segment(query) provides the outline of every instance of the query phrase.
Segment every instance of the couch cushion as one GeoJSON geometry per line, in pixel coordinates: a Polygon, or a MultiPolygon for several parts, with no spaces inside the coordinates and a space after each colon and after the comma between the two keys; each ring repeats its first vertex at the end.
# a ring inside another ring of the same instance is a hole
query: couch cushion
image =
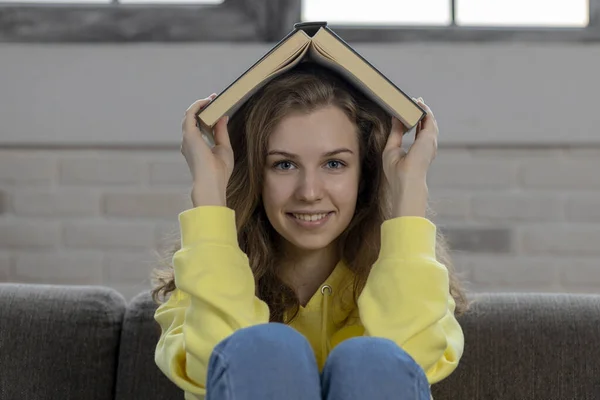
{"type": "Polygon", "coordinates": [[[460,319],[465,335],[465,353],[457,370],[450,377],[433,387],[435,400],[466,399],[516,399],[521,400],[536,399],[553,400],[576,399],[600,399],[600,296],[565,294],[482,294],[474,297],[472,309],[460,319]]]}
{"type": "Polygon", "coordinates": [[[0,287],[0,364],[2,368],[0,375],[0,399],[63,399],[109,400],[113,399],[121,325],[126,306],[124,297],[113,289],[94,286],[66,286],[2,283],[0,287]]]}
{"type": "Polygon", "coordinates": [[[153,317],[157,306],[152,300],[149,292],[143,292],[134,297],[128,305],[123,324],[117,381],[116,400],[135,400],[139,399],[150,400],[154,399],[167,400],[182,400],[184,396],[183,391],[168,379],[157,367],[154,360],[155,349],[160,336],[160,327],[153,317]]]}

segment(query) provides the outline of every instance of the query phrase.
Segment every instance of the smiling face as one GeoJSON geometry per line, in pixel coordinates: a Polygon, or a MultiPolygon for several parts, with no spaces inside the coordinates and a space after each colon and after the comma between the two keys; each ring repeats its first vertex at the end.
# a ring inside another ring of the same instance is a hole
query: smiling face
{"type": "Polygon", "coordinates": [[[269,138],[267,156],[265,166],[262,198],[267,217],[274,228],[295,250],[311,251],[324,249],[334,245],[335,241],[348,226],[354,215],[357,199],[360,175],[360,161],[357,129],[342,110],[333,106],[326,106],[308,114],[292,114],[283,119],[277,126],[269,138]]]}

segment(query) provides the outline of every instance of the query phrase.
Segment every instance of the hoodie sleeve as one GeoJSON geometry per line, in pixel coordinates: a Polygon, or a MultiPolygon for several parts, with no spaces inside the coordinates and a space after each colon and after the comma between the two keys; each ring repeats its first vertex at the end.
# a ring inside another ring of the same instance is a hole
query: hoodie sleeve
{"type": "Polygon", "coordinates": [[[173,256],[173,262],[176,290],[172,292],[168,300],[157,308],[154,317],[161,329],[161,335],[155,350],[155,361],[160,370],[179,387],[186,392],[186,399],[196,399],[205,394],[208,362],[213,349],[217,344],[237,330],[269,321],[269,310],[267,304],[255,297],[255,282],[247,257],[238,246],[234,211],[226,207],[204,206],[185,211],[179,215],[181,234],[181,249],[173,256]]]}
{"type": "Polygon", "coordinates": [[[358,301],[359,315],[367,335],[387,338],[393,340],[410,355],[425,371],[430,384],[438,382],[450,375],[456,368],[463,352],[464,340],[463,332],[454,315],[455,301],[449,293],[449,278],[447,268],[437,261],[435,254],[436,226],[427,219],[419,217],[400,217],[383,222],[381,230],[381,246],[379,258],[373,267],[358,301]]]}

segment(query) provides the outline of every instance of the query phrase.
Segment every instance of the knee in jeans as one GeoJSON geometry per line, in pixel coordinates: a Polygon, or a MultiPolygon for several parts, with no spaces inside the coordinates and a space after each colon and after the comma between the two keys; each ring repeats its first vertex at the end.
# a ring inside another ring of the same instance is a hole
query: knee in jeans
{"type": "Polygon", "coordinates": [[[242,349],[253,349],[266,355],[285,354],[294,351],[310,350],[310,346],[304,336],[294,329],[284,324],[278,323],[267,323],[253,326],[236,331],[228,338],[224,341],[226,346],[236,347],[236,351],[242,349]]]}
{"type": "Polygon", "coordinates": [[[395,343],[389,339],[365,336],[348,339],[336,346],[329,356],[327,363],[331,364],[334,368],[339,367],[343,368],[346,365],[352,365],[369,367],[373,365],[382,364],[390,367],[394,366],[396,371],[400,370],[409,373],[413,373],[416,371],[423,373],[421,368],[410,355],[395,343]]]}

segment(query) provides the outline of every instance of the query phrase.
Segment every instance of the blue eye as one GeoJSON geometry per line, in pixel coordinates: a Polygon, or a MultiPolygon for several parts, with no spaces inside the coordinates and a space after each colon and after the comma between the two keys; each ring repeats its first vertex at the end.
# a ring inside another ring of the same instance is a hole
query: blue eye
{"type": "Polygon", "coordinates": [[[292,163],[288,161],[281,161],[274,164],[274,168],[282,170],[289,170],[293,168],[294,167],[292,163]]]}
{"type": "Polygon", "coordinates": [[[327,167],[331,169],[339,169],[345,166],[346,165],[342,162],[338,160],[331,160],[327,162],[327,167]]]}

